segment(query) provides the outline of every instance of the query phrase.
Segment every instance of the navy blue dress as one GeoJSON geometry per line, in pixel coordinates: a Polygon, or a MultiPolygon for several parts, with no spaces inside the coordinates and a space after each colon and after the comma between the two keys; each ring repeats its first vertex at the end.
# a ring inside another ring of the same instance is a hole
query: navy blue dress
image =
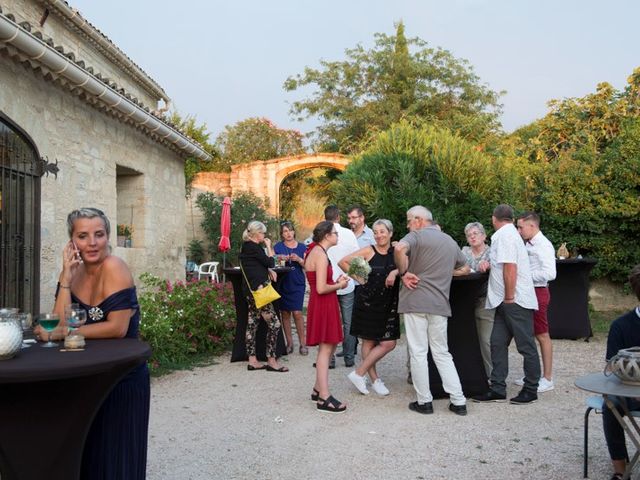
{"type": "MultiPolygon", "coordinates": [[[[146,363],[132,371],[115,386],[103,403],[94,420],[87,437],[83,454],[81,478],[88,480],[144,480],[146,476],[146,465],[150,396],[150,385],[148,369],[146,363]]],[[[126,338],[137,338],[140,314],[135,286],[114,293],[95,306],[85,304],[71,293],[72,301],[81,305],[88,313],[87,325],[105,321],[110,312],[119,310],[130,309],[134,311],[129,323],[126,338]]]]}
{"type": "MultiPolygon", "coordinates": [[[[294,269],[285,275],[279,288],[279,292],[281,297],[279,306],[280,310],[289,311],[302,311],[305,289],[305,274],[301,265],[294,261],[287,261],[285,265],[294,269]]],[[[296,248],[289,248],[282,242],[277,242],[274,247],[274,252],[278,255],[291,255],[293,252],[303,259],[307,247],[299,241],[296,248]]]]}

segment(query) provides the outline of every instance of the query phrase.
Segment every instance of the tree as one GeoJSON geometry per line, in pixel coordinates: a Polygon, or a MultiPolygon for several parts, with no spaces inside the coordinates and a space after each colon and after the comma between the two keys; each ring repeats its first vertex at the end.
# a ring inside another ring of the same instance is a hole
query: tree
{"type": "Polygon", "coordinates": [[[258,160],[265,160],[304,153],[305,151],[302,140],[302,134],[297,130],[280,129],[267,118],[249,118],[230,126],[226,126],[224,131],[216,138],[216,145],[222,153],[222,161],[226,169],[230,169],[231,165],[250,162],[258,160]]]}
{"type": "Polygon", "coordinates": [[[511,201],[517,204],[522,192],[523,184],[504,163],[478,150],[476,146],[444,129],[432,127],[416,127],[403,120],[375,137],[367,150],[353,160],[333,187],[336,201],[340,206],[358,204],[362,206],[368,219],[387,218],[395,225],[396,238],[401,238],[405,231],[406,210],[419,203],[430,209],[445,231],[460,242],[464,242],[463,226],[472,221],[479,221],[486,225],[496,204],[511,201]]]}
{"type": "Polygon", "coordinates": [[[543,118],[511,135],[521,142],[519,148],[529,164],[535,193],[530,206],[542,214],[545,232],[554,243],[567,242],[570,251],[599,259],[594,273],[599,276],[607,276],[613,280],[624,281],[629,268],[640,259],[640,246],[637,241],[640,234],[640,120],[640,69],[636,69],[630,77],[625,91],[618,91],[606,83],[598,84],[596,92],[582,97],[550,102],[550,112],[543,118]]]}
{"type": "Polygon", "coordinates": [[[210,132],[208,132],[206,123],[197,126],[197,121],[195,116],[188,116],[184,118],[176,111],[173,111],[169,117],[168,122],[176,127],[188,136],[200,144],[204,150],[212,156],[212,160],[208,161],[202,160],[195,157],[189,157],[185,160],[185,164],[184,168],[186,196],[189,197],[191,193],[191,184],[197,173],[201,171],[221,171],[220,154],[216,147],[209,143],[210,132]]]}
{"type": "MultiPolygon", "coordinates": [[[[242,244],[242,234],[250,221],[258,220],[264,223],[268,229],[268,234],[271,239],[276,241],[279,237],[279,230],[277,221],[266,211],[267,205],[255,195],[249,192],[241,192],[233,196],[231,208],[231,225],[230,238],[231,248],[226,254],[226,264],[238,265],[238,257],[242,244]]],[[[206,234],[209,241],[208,250],[210,260],[222,262],[223,254],[219,252],[217,247],[221,236],[220,221],[224,197],[208,192],[197,195],[196,203],[203,213],[202,227],[206,234]]]]}
{"type": "Polygon", "coordinates": [[[426,42],[418,38],[405,39],[404,26],[401,21],[396,28],[396,36],[375,33],[375,48],[366,51],[361,45],[345,50],[347,61],[320,61],[321,69],[305,68],[304,73],[288,78],[284,84],[285,91],[293,91],[304,87],[315,86],[314,91],[308,98],[295,101],[289,113],[298,120],[317,117],[323,122],[316,130],[315,144],[318,149],[348,153],[355,153],[367,139],[402,119],[428,123],[450,128],[464,138],[479,141],[499,131],[498,116],[501,110],[498,101],[501,94],[480,83],[468,61],[455,58],[450,52],[439,48],[430,48],[426,42]]]}

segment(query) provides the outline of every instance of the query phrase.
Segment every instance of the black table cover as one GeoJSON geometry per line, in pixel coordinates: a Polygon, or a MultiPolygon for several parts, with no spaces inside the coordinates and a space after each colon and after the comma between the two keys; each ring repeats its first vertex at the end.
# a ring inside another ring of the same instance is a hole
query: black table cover
{"type": "MultiPolygon", "coordinates": [[[[447,332],[449,349],[454,361],[463,388],[464,394],[468,397],[486,392],[488,385],[479,345],[475,321],[475,307],[477,299],[482,293],[485,285],[488,280],[488,273],[473,273],[468,275],[453,277],[450,295],[450,303],[453,315],[449,318],[447,332]]],[[[432,359],[431,352],[428,353],[430,386],[432,395],[436,398],[448,397],[442,386],[442,380],[432,359]]]]}
{"type": "Polygon", "coordinates": [[[589,273],[598,261],[594,259],[575,259],[556,260],[557,275],[555,280],[549,283],[551,299],[548,311],[549,332],[552,339],[566,339],[589,338],[592,334],[588,307],[589,297],[589,273]]]}
{"type": "MultiPolygon", "coordinates": [[[[248,306],[244,297],[241,283],[245,281],[240,268],[225,268],[223,271],[232,284],[234,292],[234,301],[236,309],[236,331],[234,339],[231,358],[231,362],[242,361],[247,361],[248,357],[246,351],[245,336],[248,320],[248,306]]],[[[266,340],[267,327],[265,322],[260,321],[256,335],[256,356],[261,361],[267,361],[265,338],[266,340]]],[[[277,339],[276,352],[276,356],[280,357],[287,354],[284,336],[281,328],[277,339]]],[[[284,275],[293,269],[290,267],[276,267],[275,270],[278,275],[278,279],[274,287],[278,290],[284,275]]],[[[273,303],[277,311],[279,311],[279,300],[273,303]]]]}
{"type": "Polygon", "coordinates": [[[71,480],[79,478],[84,442],[92,421],[102,403],[113,387],[130,371],[147,360],[152,355],[149,345],[134,339],[112,339],[108,340],[87,340],[86,350],[78,352],[60,352],[58,348],[44,348],[39,344],[23,349],[12,359],[0,362],[0,472],[2,480],[71,480]]]}

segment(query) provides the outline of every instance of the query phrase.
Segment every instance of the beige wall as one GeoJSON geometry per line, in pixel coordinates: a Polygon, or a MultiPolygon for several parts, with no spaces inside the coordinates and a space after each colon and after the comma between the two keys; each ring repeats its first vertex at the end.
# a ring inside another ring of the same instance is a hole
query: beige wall
{"type": "Polygon", "coordinates": [[[124,258],[129,264],[136,278],[143,272],[148,271],[168,279],[184,278],[185,246],[185,214],[183,161],[171,150],[153,141],[139,131],[115,118],[90,106],[64,88],[54,84],[37,73],[0,54],[0,110],[31,136],[41,155],[53,162],[58,159],[59,172],[57,178],[52,175],[42,177],[41,250],[41,310],[47,310],[53,306],[53,295],[59,272],[61,251],[68,238],[66,230],[66,217],[69,211],[80,206],[93,206],[103,209],[112,222],[112,243],[115,254],[124,258]],[[118,204],[127,205],[133,201],[141,205],[142,213],[134,218],[134,249],[116,248],[115,224],[130,222],[126,207],[118,211],[118,204]],[[116,172],[117,164],[143,174],[135,179],[137,189],[118,198],[116,184],[116,172]]]}

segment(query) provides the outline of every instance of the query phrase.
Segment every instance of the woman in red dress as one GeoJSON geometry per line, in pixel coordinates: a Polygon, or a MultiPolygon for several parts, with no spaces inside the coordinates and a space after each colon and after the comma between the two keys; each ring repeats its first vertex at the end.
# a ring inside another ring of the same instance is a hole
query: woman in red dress
{"type": "Polygon", "coordinates": [[[306,342],[308,346],[319,346],[316,361],[316,379],[311,399],[317,402],[317,409],[324,412],[339,413],[346,410],[346,406],[329,394],[328,371],[330,357],[334,352],[338,343],[342,342],[343,336],[339,307],[336,291],[345,288],[349,279],[344,275],[340,276],[334,284],[332,277],[332,268],[326,250],[337,243],[338,235],[333,223],[329,221],[322,221],[313,230],[313,243],[310,244],[305,256],[305,269],[310,288],[310,295],[307,313],[307,337],[306,342]]]}

